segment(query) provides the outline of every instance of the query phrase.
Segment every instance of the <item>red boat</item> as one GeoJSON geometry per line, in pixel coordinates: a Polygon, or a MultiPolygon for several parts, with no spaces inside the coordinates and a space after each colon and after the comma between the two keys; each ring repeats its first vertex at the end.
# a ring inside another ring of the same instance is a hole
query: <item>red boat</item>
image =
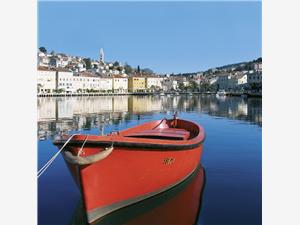
{"type": "Polygon", "coordinates": [[[204,129],[197,124],[190,121],[178,119],[175,115],[173,119],[164,119],[145,123],[122,131],[109,134],[105,136],[89,135],[79,135],[65,136],[53,143],[59,147],[64,146],[62,154],[75,180],[81,191],[88,222],[91,223],[103,216],[116,210],[140,201],[167,190],[182,182],[190,176],[195,170],[200,162],[202,151],[202,146],[205,136],[204,129]]]}
{"type": "MultiPolygon", "coordinates": [[[[149,198],[127,207],[121,209],[107,215],[92,223],[94,225],[122,224],[125,225],[144,225],[148,224],[175,225],[196,225],[200,215],[202,198],[202,194],[205,187],[205,170],[200,164],[192,175],[182,182],[169,190],[149,198]]],[[[69,225],[85,224],[86,220],[81,201],[80,202],[69,225]]]]}

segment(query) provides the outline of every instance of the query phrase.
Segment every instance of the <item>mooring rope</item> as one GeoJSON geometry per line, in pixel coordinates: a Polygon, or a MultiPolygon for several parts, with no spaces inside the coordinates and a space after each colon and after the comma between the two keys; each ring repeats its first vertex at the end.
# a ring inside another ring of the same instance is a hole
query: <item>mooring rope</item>
{"type": "Polygon", "coordinates": [[[47,169],[49,167],[59,154],[64,148],[68,143],[76,134],[71,135],[70,137],[56,154],[52,157],[51,158],[38,172],[37,174],[37,178],[39,178],[47,169]]]}
{"type": "Polygon", "coordinates": [[[81,152],[82,154],[83,148],[88,138],[88,135],[87,135],[79,151],[78,152],[77,156],[80,156],[81,152]]]}

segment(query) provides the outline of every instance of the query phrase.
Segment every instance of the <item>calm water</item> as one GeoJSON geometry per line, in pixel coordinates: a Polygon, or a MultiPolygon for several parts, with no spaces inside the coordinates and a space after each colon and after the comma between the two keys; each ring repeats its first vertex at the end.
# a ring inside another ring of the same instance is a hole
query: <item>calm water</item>
{"type": "MultiPolygon", "coordinates": [[[[202,157],[202,165],[206,174],[196,174],[190,182],[198,182],[196,186],[191,187],[190,183],[183,184],[175,189],[155,198],[117,212],[102,220],[100,224],[145,224],[149,223],[162,224],[166,223],[163,217],[169,210],[174,210],[173,216],[180,216],[180,208],[173,209],[175,204],[184,208],[191,201],[195,203],[193,207],[199,207],[198,215],[198,224],[205,225],[211,224],[216,225],[234,224],[239,225],[261,224],[262,209],[261,192],[261,177],[262,107],[260,98],[248,98],[235,97],[217,98],[213,96],[197,96],[131,96],[97,97],[43,98],[38,99],[38,158],[39,168],[46,163],[57,150],[52,141],[55,135],[66,133],[104,134],[129,127],[149,121],[166,117],[170,118],[175,111],[179,111],[179,117],[197,122],[205,128],[207,134],[202,157]],[[201,201],[195,196],[194,192],[201,194],[201,201]],[[187,199],[194,199],[187,202],[187,199]]],[[[59,156],[54,163],[38,180],[38,218],[39,224],[82,224],[80,194],[61,156],[59,156]]]]}

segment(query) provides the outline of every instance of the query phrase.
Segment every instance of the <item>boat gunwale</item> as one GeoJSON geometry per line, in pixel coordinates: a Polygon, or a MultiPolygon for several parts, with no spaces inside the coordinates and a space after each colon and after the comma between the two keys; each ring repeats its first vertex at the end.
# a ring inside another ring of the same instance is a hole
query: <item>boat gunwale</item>
{"type": "MultiPolygon", "coordinates": [[[[106,135],[102,136],[92,135],[89,136],[90,139],[85,142],[86,147],[100,146],[107,147],[113,143],[114,147],[135,148],[133,150],[137,150],[136,148],[141,148],[140,150],[148,149],[157,150],[165,149],[168,150],[184,150],[193,149],[197,147],[203,143],[205,139],[206,135],[203,128],[199,125],[191,121],[179,119],[183,122],[192,123],[197,127],[198,131],[197,135],[191,139],[185,140],[176,140],[154,139],[146,138],[124,137],[130,130],[138,128],[137,127],[151,124],[158,125],[163,121],[161,120],[156,120],[144,123],[143,124],[126,129],[119,132],[120,135],[106,135]]],[[[69,141],[68,146],[71,147],[75,146],[79,146],[83,143],[84,139],[73,139],[69,141]]],[[[67,139],[59,139],[53,141],[53,145],[54,144],[59,146],[64,144],[67,139]]],[[[81,134],[77,136],[86,136],[85,134],[81,134]]],[[[129,148],[125,150],[130,150],[129,148]]]]}

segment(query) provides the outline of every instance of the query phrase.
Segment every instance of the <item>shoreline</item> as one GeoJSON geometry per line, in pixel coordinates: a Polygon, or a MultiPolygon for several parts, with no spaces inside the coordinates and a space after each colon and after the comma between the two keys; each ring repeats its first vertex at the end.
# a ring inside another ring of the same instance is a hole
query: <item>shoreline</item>
{"type": "MultiPolygon", "coordinates": [[[[133,93],[130,92],[126,93],[51,93],[37,94],[37,97],[81,97],[88,96],[86,97],[93,96],[126,96],[130,95],[139,96],[143,95],[144,96],[148,95],[157,96],[172,96],[191,95],[189,96],[196,95],[216,95],[216,92],[177,92],[177,95],[173,92],[152,93],[147,93],[141,92],[133,93]]],[[[242,93],[228,92],[227,91],[226,96],[253,97],[262,97],[262,93],[242,93]]]]}

